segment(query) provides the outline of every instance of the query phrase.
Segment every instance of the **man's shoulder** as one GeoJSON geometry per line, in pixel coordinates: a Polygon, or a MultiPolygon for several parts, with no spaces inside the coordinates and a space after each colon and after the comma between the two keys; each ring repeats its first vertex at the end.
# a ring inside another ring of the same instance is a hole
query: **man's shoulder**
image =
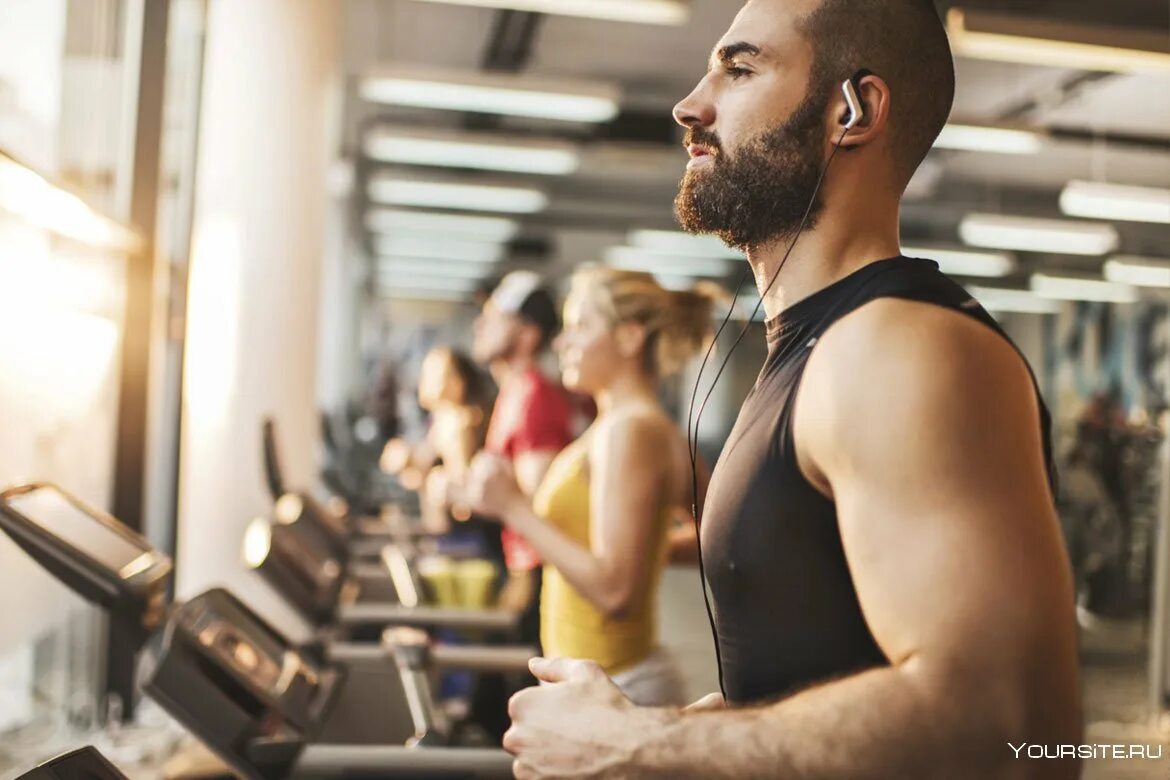
{"type": "Polygon", "coordinates": [[[818,342],[818,352],[823,355],[822,362],[843,362],[855,369],[896,360],[908,367],[923,363],[937,367],[940,360],[961,362],[973,366],[1007,359],[1014,363],[1020,360],[1019,353],[1008,337],[988,322],[960,308],[924,301],[894,297],[882,297],[869,302],[835,322],[818,342]]]}
{"type": "Polygon", "coordinates": [[[923,413],[962,410],[1009,395],[1034,394],[1034,383],[1022,355],[1002,332],[968,313],[955,308],[896,298],[883,298],[872,301],[841,319],[820,339],[806,369],[805,384],[809,386],[808,398],[822,399],[818,406],[831,405],[838,411],[852,410],[871,419],[874,412],[904,404],[919,405],[923,413]]]}

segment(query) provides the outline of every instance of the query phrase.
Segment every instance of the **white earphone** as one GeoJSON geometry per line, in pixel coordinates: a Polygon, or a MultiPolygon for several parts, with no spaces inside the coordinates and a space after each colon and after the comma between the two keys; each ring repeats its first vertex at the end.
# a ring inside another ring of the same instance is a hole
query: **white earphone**
{"type": "Polygon", "coordinates": [[[845,100],[849,110],[849,114],[843,124],[846,130],[851,130],[864,118],[864,110],[852,80],[847,80],[842,83],[842,88],[845,100]]]}

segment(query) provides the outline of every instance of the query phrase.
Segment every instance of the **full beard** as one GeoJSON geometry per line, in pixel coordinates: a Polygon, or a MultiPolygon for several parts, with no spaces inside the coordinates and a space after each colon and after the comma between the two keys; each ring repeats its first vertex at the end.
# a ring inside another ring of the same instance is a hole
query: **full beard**
{"type": "MultiPolygon", "coordinates": [[[[708,145],[717,151],[711,165],[699,170],[688,170],[682,179],[675,203],[676,216],[686,232],[715,234],[729,246],[742,250],[772,244],[795,235],[803,222],[807,230],[814,227],[824,207],[817,191],[824,148],[823,115],[826,99],[806,99],[781,126],[764,132],[751,139],[732,155],[724,153],[717,137],[702,128],[691,128],[685,141],[708,145]]],[[[810,96],[824,94],[812,90],[810,96]]]]}

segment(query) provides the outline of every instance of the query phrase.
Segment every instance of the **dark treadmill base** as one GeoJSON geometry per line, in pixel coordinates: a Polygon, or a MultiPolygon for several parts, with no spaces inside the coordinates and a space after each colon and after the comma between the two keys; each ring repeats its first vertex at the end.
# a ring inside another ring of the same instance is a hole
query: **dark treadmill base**
{"type": "Polygon", "coordinates": [[[373,665],[355,664],[347,670],[346,678],[320,733],[314,739],[314,743],[350,745],[403,745],[415,734],[400,676],[392,664],[382,663],[373,665]]]}

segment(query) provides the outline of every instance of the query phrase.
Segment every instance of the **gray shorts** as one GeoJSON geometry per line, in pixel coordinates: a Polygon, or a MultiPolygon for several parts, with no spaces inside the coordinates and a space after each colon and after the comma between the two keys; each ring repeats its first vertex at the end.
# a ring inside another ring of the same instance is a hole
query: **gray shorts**
{"type": "Polygon", "coordinates": [[[658,647],[645,659],[631,668],[612,676],[612,680],[633,703],[640,706],[680,706],[685,704],[685,693],[683,681],[676,664],[667,651],[658,647]]]}

